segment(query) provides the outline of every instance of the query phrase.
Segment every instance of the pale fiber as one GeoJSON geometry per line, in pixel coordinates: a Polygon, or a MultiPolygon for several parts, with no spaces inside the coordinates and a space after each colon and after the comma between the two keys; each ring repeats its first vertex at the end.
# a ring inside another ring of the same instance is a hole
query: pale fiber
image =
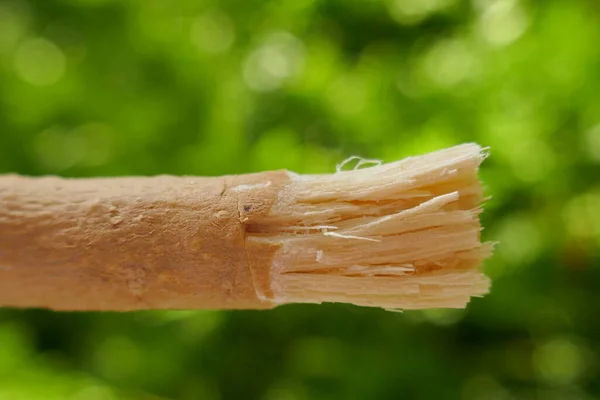
{"type": "Polygon", "coordinates": [[[294,176],[291,183],[281,192],[267,219],[248,227],[249,241],[274,243],[281,246],[274,259],[272,286],[275,301],[279,303],[296,303],[345,302],[360,305],[399,309],[442,307],[464,307],[472,296],[480,296],[488,292],[489,282],[479,269],[480,263],[491,254],[492,244],[480,244],[480,204],[483,199],[482,189],[477,176],[479,166],[486,156],[485,151],[477,144],[466,144],[423,156],[358,170],[338,172],[332,175],[294,176]]]}

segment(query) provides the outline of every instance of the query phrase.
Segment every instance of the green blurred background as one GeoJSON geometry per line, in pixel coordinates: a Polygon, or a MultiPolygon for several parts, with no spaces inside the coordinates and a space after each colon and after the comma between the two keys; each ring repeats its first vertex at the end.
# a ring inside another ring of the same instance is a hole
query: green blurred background
{"type": "Polygon", "coordinates": [[[284,168],[302,172],[333,172],[337,162],[352,154],[388,161],[472,140],[493,149],[481,172],[492,198],[484,213],[485,239],[501,241],[494,258],[484,268],[494,281],[491,296],[474,300],[466,310],[394,313],[345,305],[287,305],[271,311],[95,313],[55,313],[39,310],[0,310],[0,400],[230,399],[298,400],[307,399],[557,399],[600,399],[600,3],[596,0],[238,0],[0,0],[0,171],[34,175],[99,176],[171,174],[215,175],[284,168]]]}

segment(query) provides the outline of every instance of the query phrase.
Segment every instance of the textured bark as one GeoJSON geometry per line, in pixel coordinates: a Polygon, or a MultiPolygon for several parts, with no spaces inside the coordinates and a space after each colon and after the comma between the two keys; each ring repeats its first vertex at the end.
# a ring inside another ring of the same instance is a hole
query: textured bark
{"type": "Polygon", "coordinates": [[[272,254],[277,246],[253,244],[247,247],[245,226],[266,214],[275,200],[278,190],[289,179],[285,171],[217,178],[173,177],[94,179],[28,178],[17,176],[0,176],[0,306],[21,307],[40,307],[61,310],[126,310],[149,309],[246,308],[267,308],[273,306],[257,297],[257,289],[262,293],[268,292],[272,254]]]}

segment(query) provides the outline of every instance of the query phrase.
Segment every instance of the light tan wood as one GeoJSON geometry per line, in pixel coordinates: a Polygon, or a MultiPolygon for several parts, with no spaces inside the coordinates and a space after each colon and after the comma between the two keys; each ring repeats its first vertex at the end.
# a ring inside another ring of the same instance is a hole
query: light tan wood
{"type": "Polygon", "coordinates": [[[250,240],[277,244],[280,248],[275,255],[271,285],[276,302],[306,303],[341,302],[392,309],[464,308],[473,296],[481,296],[488,293],[490,282],[480,269],[481,263],[492,254],[492,243],[481,243],[479,214],[482,210],[483,190],[478,178],[478,168],[486,156],[486,151],[476,144],[465,144],[425,155],[359,170],[343,171],[330,175],[294,176],[262,224],[248,227],[250,240]]]}

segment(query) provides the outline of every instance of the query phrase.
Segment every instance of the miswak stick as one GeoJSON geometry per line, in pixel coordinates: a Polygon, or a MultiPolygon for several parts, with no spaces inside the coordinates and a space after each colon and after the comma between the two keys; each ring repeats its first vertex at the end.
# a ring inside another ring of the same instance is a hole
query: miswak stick
{"type": "Polygon", "coordinates": [[[53,177],[32,178],[14,175],[0,176],[0,307],[47,308],[57,310],[228,309],[266,309],[288,303],[340,302],[391,309],[463,308],[472,297],[486,294],[490,283],[479,267],[492,251],[492,244],[480,242],[480,215],[483,193],[478,177],[478,169],[487,154],[477,144],[466,144],[388,164],[325,175],[300,175],[286,171],[209,178],[168,176],[123,178],[68,179],[53,177]]]}

